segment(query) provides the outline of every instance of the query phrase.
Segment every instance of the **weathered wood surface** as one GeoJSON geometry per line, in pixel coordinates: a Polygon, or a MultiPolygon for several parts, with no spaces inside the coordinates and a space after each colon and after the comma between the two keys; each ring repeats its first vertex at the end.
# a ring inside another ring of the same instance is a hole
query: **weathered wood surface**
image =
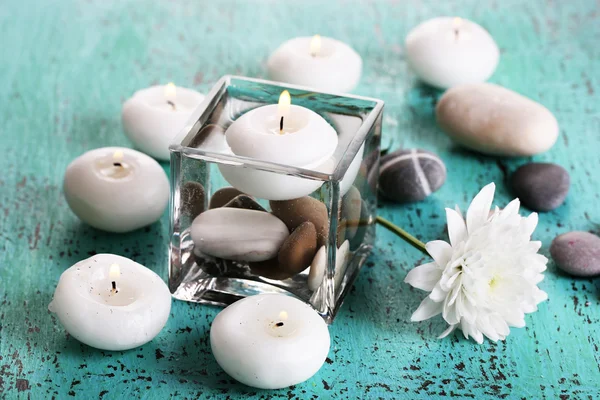
{"type": "Polygon", "coordinates": [[[435,338],[444,329],[441,319],[415,324],[408,319],[424,295],[401,282],[410,268],[424,261],[421,254],[379,227],[377,248],[359,277],[331,331],[332,347],[328,362],[312,380],[284,391],[258,391],[237,384],[219,369],[210,352],[207,332],[218,308],[174,301],[171,318],[163,332],[153,342],[132,351],[111,353],[93,350],[68,337],[47,307],[61,272],[77,261],[98,252],[112,252],[133,258],[166,276],[167,215],[151,227],[128,235],[108,235],[82,225],[69,210],[61,193],[62,174],[70,161],[88,149],[109,145],[130,145],[122,132],[120,113],[122,102],[137,89],[169,81],[207,91],[220,76],[228,73],[265,77],[265,59],[285,38],[318,33],[347,41],[364,57],[364,76],[356,92],[386,100],[384,142],[395,147],[421,147],[438,153],[449,167],[448,183],[427,201],[409,206],[385,205],[380,213],[426,240],[445,237],[443,206],[463,206],[486,182],[497,182],[497,203],[502,206],[512,199],[503,178],[528,159],[506,160],[480,156],[455,147],[434,124],[433,107],[439,93],[419,85],[407,67],[403,51],[403,37],[418,22],[437,15],[458,15],[478,21],[492,33],[501,48],[501,63],[492,80],[541,101],[557,115],[562,133],[554,149],[533,159],[561,163],[572,175],[572,189],[564,207],[541,216],[536,238],[543,241],[545,254],[554,235],[571,230],[600,231],[599,181],[600,153],[600,22],[597,1],[479,1],[475,0],[370,2],[336,1],[259,2],[137,1],[4,1],[0,6],[0,147],[0,397],[15,398],[212,398],[247,395],[257,398],[370,398],[487,397],[514,398],[597,398],[600,394],[598,336],[600,313],[597,280],[572,279],[560,273],[552,262],[541,286],[551,297],[536,314],[528,316],[526,329],[514,329],[505,343],[479,345],[455,336],[442,341],[435,338]]]}

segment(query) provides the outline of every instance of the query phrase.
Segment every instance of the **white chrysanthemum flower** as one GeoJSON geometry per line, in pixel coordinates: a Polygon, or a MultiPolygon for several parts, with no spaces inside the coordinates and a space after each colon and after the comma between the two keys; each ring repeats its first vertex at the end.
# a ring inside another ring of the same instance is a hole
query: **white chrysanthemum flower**
{"type": "Polygon", "coordinates": [[[510,332],[508,327],[525,327],[524,314],[536,311],[539,303],[547,299],[547,294],[536,286],[544,277],[542,273],[546,268],[547,258],[537,253],[542,242],[529,240],[538,222],[537,213],[522,218],[518,213],[520,204],[518,199],[512,200],[502,211],[497,207],[490,213],[496,185],[492,183],[482,189],[474,199],[468,209],[465,221],[459,210],[446,209],[448,232],[450,244],[443,241],[427,242],[426,249],[435,261],[419,266],[410,271],[404,281],[414,287],[430,292],[411,317],[411,321],[423,321],[441,313],[450,327],[439,336],[444,337],[459,327],[466,338],[471,337],[478,343],[483,343],[483,335],[494,341],[503,340],[510,332]]]}

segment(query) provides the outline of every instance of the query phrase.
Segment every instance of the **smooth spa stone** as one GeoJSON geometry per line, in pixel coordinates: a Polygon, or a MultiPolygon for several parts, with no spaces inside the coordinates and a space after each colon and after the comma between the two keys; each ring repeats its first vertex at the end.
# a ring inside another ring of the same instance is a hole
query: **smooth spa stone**
{"type": "Polygon", "coordinates": [[[456,86],[448,90],[440,99],[436,107],[436,119],[442,130],[458,143],[472,150],[491,155],[506,156],[530,156],[548,151],[558,139],[559,127],[556,118],[546,107],[509,89],[491,83],[481,83],[456,86]]]}
{"type": "Polygon", "coordinates": [[[262,389],[278,389],[301,383],[315,374],[325,362],[330,346],[330,337],[327,325],[318,313],[307,304],[293,297],[279,294],[263,294],[244,298],[234,303],[219,313],[211,324],[210,341],[212,352],[218,364],[233,378],[246,385],[262,389]]]}
{"type": "Polygon", "coordinates": [[[550,253],[559,268],[570,275],[581,277],[592,277],[600,275],[600,237],[588,232],[578,231],[573,231],[557,236],[553,241],[550,247],[550,253]]]}
{"type": "Polygon", "coordinates": [[[312,260],[307,281],[308,288],[312,291],[318,290],[319,285],[320,286],[324,276],[327,263],[327,247],[322,245],[317,252],[313,260],[312,260]]]}
{"type": "Polygon", "coordinates": [[[292,276],[308,268],[316,253],[317,249],[317,232],[314,224],[308,221],[298,226],[290,235],[283,244],[279,252],[278,257],[280,267],[284,268],[290,272],[292,276]]]}
{"type": "Polygon", "coordinates": [[[563,204],[568,193],[570,185],[570,177],[567,171],[559,165],[550,163],[529,163],[518,168],[511,177],[510,184],[512,190],[515,196],[519,198],[522,204],[533,210],[543,212],[553,210],[563,204]]]}
{"type": "Polygon", "coordinates": [[[212,256],[230,260],[254,262],[268,260],[276,256],[281,246],[289,235],[288,228],[281,220],[269,213],[260,211],[232,208],[216,208],[200,214],[194,221],[191,227],[191,234],[194,244],[200,252],[212,256]]]}
{"type": "Polygon", "coordinates": [[[210,199],[209,205],[209,209],[212,209],[222,207],[233,199],[239,195],[244,194],[244,193],[237,189],[233,187],[227,187],[220,189],[215,192],[210,199]]]}
{"type": "Polygon", "coordinates": [[[244,194],[242,194],[237,196],[231,200],[226,204],[222,207],[229,208],[236,208],[253,210],[266,212],[266,210],[257,202],[251,197],[244,194]]]}
{"type": "MultiPolygon", "coordinates": [[[[326,272],[327,260],[327,246],[322,246],[317,252],[311,263],[309,273],[307,280],[307,284],[310,290],[314,291],[318,289],[322,282],[326,272]]],[[[350,248],[349,241],[347,240],[340,245],[336,251],[336,264],[334,272],[334,286],[337,290],[340,286],[347,268],[347,263],[350,253],[350,248]]]]}
{"type": "Polygon", "coordinates": [[[327,209],[324,203],[311,197],[306,196],[294,200],[274,201],[270,201],[270,206],[273,214],[282,220],[286,224],[291,232],[304,222],[309,221],[313,223],[316,229],[318,246],[321,246],[327,243],[329,227],[329,222],[327,209]]]}
{"type": "Polygon", "coordinates": [[[410,31],[405,40],[407,60],[412,69],[423,81],[432,86],[444,89],[461,84],[483,82],[490,78],[494,72],[499,62],[499,48],[490,34],[482,27],[474,22],[465,19],[454,17],[438,17],[423,22],[410,31]]]}
{"type": "Polygon", "coordinates": [[[299,273],[308,268],[315,255],[317,248],[317,236],[315,227],[312,223],[307,221],[302,224],[294,230],[292,234],[285,240],[280,249],[277,257],[263,262],[249,263],[249,267],[252,273],[269,279],[280,280],[287,279],[299,273]]]}
{"type": "Polygon", "coordinates": [[[389,200],[402,203],[421,201],[439,189],[445,182],[447,173],[445,165],[441,159],[434,153],[420,149],[400,150],[387,154],[380,159],[379,193],[389,200]]]}
{"type": "Polygon", "coordinates": [[[193,181],[189,181],[182,186],[181,193],[181,213],[187,216],[192,220],[195,218],[205,210],[205,189],[201,183],[193,181]]]}
{"type": "Polygon", "coordinates": [[[88,151],[71,162],[66,170],[63,183],[63,191],[69,207],[79,219],[95,228],[109,232],[120,233],[129,232],[154,223],[161,217],[169,202],[169,181],[162,167],[153,159],[145,154],[135,150],[119,147],[106,147],[88,151]]]}
{"type": "Polygon", "coordinates": [[[342,199],[342,203],[341,212],[342,220],[346,228],[345,237],[349,239],[355,236],[361,222],[361,215],[363,207],[362,197],[359,190],[353,185],[342,199]]]}

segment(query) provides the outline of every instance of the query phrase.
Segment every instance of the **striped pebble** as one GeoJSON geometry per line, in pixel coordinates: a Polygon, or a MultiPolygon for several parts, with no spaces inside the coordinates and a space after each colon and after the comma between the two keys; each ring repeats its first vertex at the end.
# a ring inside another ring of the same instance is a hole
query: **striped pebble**
{"type": "Polygon", "coordinates": [[[381,158],[380,166],[379,189],[380,194],[390,200],[402,203],[420,201],[439,189],[445,181],[447,175],[446,168],[442,160],[438,156],[431,152],[419,149],[407,149],[393,152],[386,155],[381,158]]]}

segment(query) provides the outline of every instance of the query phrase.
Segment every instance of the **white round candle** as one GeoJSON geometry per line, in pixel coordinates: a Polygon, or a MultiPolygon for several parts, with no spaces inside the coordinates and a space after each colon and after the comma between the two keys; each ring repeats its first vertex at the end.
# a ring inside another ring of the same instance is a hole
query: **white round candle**
{"type": "Polygon", "coordinates": [[[315,374],[325,362],[330,346],[330,338],[327,326],[323,320],[310,306],[295,298],[276,294],[264,294],[245,298],[231,305],[218,314],[212,324],[210,336],[212,351],[219,365],[233,378],[249,386],[265,389],[278,389],[301,383],[315,374]]]}
{"type": "Polygon", "coordinates": [[[125,350],[137,347],[150,341],[162,330],[169,316],[171,305],[171,295],[165,283],[157,274],[143,266],[127,258],[111,254],[98,254],[74,265],[62,274],[49,307],[50,311],[56,314],[61,323],[71,336],[88,345],[103,350],[125,350]]]}
{"type": "Polygon", "coordinates": [[[178,87],[172,84],[161,86],[154,86],[135,92],[133,96],[124,103],[122,110],[122,120],[125,133],[139,150],[161,160],[166,160],[170,158],[169,146],[174,138],[185,125],[192,113],[203,100],[204,96],[196,91],[189,89],[178,87]]]}
{"type": "Polygon", "coordinates": [[[445,89],[459,84],[484,82],[491,77],[497,66],[499,59],[499,48],[489,33],[479,25],[471,21],[459,18],[447,17],[439,17],[424,22],[413,29],[406,37],[406,53],[409,64],[419,77],[425,82],[433,86],[445,89]]]}
{"type": "Polygon", "coordinates": [[[312,37],[298,37],[285,42],[271,55],[268,61],[268,72],[271,79],[278,81],[307,86],[325,91],[338,92],[348,92],[354,89],[360,80],[362,68],[362,59],[351,47],[344,43],[334,39],[317,35],[312,37]]]}
{"type": "MultiPolygon", "coordinates": [[[[250,158],[323,172],[330,172],[334,163],[332,156],[338,144],[337,132],[322,117],[307,108],[291,105],[288,92],[284,91],[280,99],[280,104],[264,106],[250,111],[236,120],[226,131],[226,140],[233,154],[250,158]]],[[[308,195],[321,186],[323,182],[242,167],[219,164],[219,169],[228,182],[241,191],[250,195],[269,200],[288,200],[308,195]]]]}
{"type": "Polygon", "coordinates": [[[144,154],[131,149],[116,147],[107,147],[89,151],[74,160],[68,167],[65,174],[63,188],[67,202],[72,210],[81,220],[98,229],[113,232],[128,232],[150,224],[158,220],[164,212],[169,200],[169,182],[163,169],[155,160],[144,154]]]}

